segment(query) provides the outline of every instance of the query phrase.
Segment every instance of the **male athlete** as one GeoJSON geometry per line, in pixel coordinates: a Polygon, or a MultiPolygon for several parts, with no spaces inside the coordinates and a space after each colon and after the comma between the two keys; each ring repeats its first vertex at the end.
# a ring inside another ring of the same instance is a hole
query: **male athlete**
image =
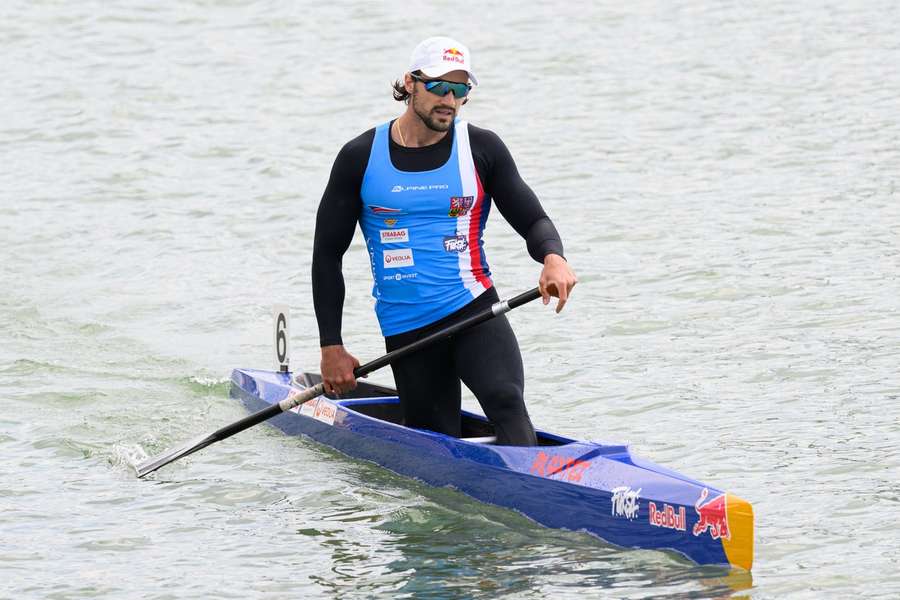
{"type": "MultiPolygon", "coordinates": [[[[557,313],[563,308],[577,279],[564,258],[560,237],[531,189],[523,181],[509,152],[496,134],[456,119],[476,79],[467,46],[447,37],[430,37],[413,50],[409,71],[394,86],[394,98],[407,104],[402,116],[368,131],[347,143],[337,156],[317,214],[312,270],[314,304],[320,334],[321,368],[326,393],[341,394],[356,387],[353,370],[360,362],[343,347],[341,327],[345,289],[341,266],[358,222],[370,255],[374,284],[375,309],[389,352],[482,310],[499,300],[483,250],[482,236],[492,199],[503,216],[522,237],[532,258],[544,264],[538,283],[545,305],[558,296],[557,313]]],[[[461,380],[473,392],[496,431],[498,445],[537,445],[536,434],[525,407],[523,365],[517,341],[507,319],[501,315],[392,364],[406,426],[421,428],[460,437],[461,380]]]]}

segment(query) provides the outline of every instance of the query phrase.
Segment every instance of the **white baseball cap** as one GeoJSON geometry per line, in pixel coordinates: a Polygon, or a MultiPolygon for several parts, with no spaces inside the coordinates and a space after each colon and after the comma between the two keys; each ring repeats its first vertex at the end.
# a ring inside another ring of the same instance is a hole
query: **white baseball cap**
{"type": "Polygon", "coordinates": [[[471,56],[468,47],[451,38],[438,36],[429,38],[419,43],[413,51],[409,68],[410,72],[420,71],[428,77],[437,78],[453,70],[465,70],[473,84],[477,85],[477,79],[472,70],[471,56]]]}

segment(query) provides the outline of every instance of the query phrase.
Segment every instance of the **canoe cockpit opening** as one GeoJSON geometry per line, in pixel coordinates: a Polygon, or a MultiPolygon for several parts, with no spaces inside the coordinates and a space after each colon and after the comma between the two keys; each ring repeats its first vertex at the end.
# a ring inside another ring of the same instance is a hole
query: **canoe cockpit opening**
{"type": "MultiPolygon", "coordinates": [[[[355,390],[340,396],[326,395],[330,399],[338,401],[349,401],[344,404],[355,411],[370,417],[397,424],[403,424],[399,401],[396,390],[387,386],[367,382],[359,381],[355,390]]],[[[494,426],[484,417],[463,411],[460,439],[473,443],[492,444],[496,443],[496,432],[494,426]]],[[[538,446],[554,446],[563,445],[572,441],[538,432],[538,446]]],[[[297,383],[305,387],[311,387],[321,382],[321,375],[313,373],[303,373],[295,377],[297,383]]]]}

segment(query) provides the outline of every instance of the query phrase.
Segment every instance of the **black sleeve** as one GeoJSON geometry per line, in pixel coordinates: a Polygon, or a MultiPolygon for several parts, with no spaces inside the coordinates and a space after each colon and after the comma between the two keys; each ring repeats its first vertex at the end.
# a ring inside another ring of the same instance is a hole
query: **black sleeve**
{"type": "Polygon", "coordinates": [[[486,193],[492,197],[499,211],[510,224],[526,241],[528,252],[533,259],[541,263],[548,254],[557,254],[564,257],[562,241],[553,223],[545,213],[537,197],[530,187],[522,180],[512,156],[503,142],[494,132],[476,127],[469,124],[469,132],[473,155],[477,169],[486,193]]]}
{"type": "Polygon", "coordinates": [[[317,212],[312,259],[312,280],[313,302],[318,324],[321,346],[342,344],[341,331],[345,287],[342,272],[342,257],[351,243],[361,208],[360,191],[376,130],[372,129],[346,144],[336,158],[317,212]]]}

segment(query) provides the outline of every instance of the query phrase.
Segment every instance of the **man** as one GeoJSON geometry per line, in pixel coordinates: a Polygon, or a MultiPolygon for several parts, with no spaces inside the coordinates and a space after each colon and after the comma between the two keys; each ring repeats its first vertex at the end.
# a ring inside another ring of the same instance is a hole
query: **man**
{"type": "MultiPolygon", "coordinates": [[[[408,73],[394,85],[394,98],[407,104],[401,117],[366,132],[346,144],[337,156],[317,214],[312,273],[314,305],[320,333],[322,375],[327,393],[341,394],[356,387],[353,369],[360,364],[342,345],[341,326],[345,288],[340,266],[358,222],[370,255],[377,315],[390,352],[484,309],[498,300],[483,249],[482,236],[492,199],[508,222],[524,238],[530,255],[544,265],[538,282],[545,305],[558,296],[557,313],[563,308],[577,279],[565,260],[559,235],[531,189],[522,180],[507,149],[496,134],[456,119],[476,80],[468,47],[448,37],[431,37],[414,49],[408,73]]],[[[517,341],[507,320],[502,315],[392,364],[405,425],[460,436],[460,380],[473,392],[496,430],[498,444],[536,445],[536,436],[524,404],[524,373],[517,341]]]]}

